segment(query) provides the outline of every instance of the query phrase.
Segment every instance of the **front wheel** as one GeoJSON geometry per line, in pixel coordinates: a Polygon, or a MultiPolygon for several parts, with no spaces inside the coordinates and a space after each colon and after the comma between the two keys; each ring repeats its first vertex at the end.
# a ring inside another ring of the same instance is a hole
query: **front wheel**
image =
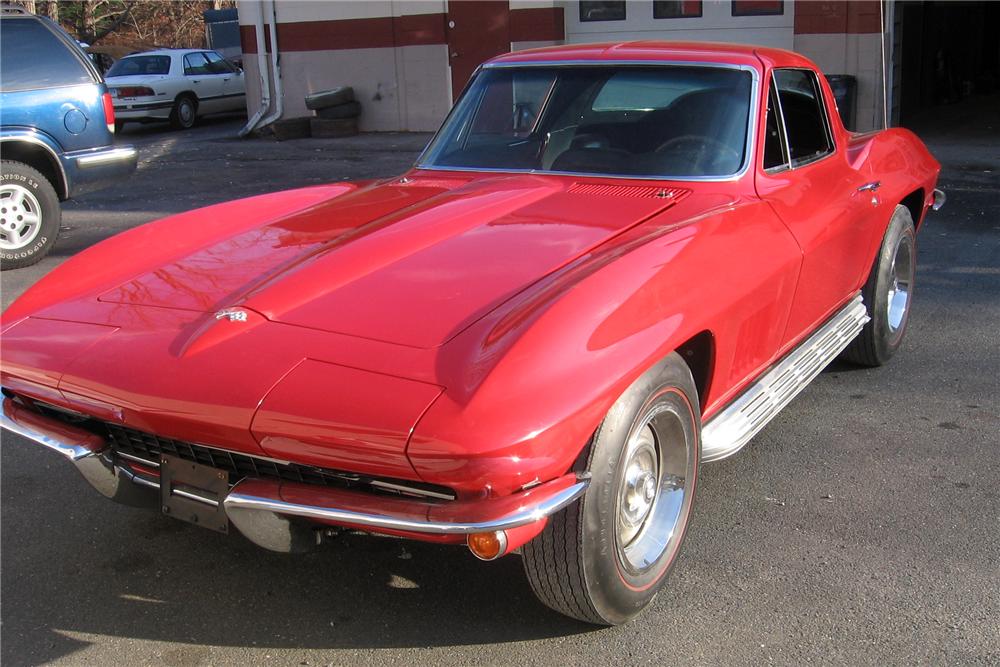
{"type": "Polygon", "coordinates": [[[843,358],[856,364],[873,367],[885,364],[900,347],[907,327],[913,294],[916,263],[915,230],[911,214],[907,208],[901,205],[896,207],[862,294],[870,319],[861,332],[842,353],[843,358]]]}
{"type": "Polygon", "coordinates": [[[23,163],[3,160],[0,178],[0,266],[3,270],[25,267],[36,263],[49,253],[54,245],[60,229],[61,211],[58,197],[52,184],[37,170],[23,163]]]}
{"type": "Polygon", "coordinates": [[[541,535],[523,547],[523,561],[530,585],[542,603],[563,614],[593,624],[614,625],[626,622],[650,604],[675,563],[685,535],[693,503],[700,450],[700,424],[698,398],[689,368],[677,354],[672,354],[631,385],[610,410],[592,439],[588,464],[592,482],[582,500],[551,518],[541,535]]]}

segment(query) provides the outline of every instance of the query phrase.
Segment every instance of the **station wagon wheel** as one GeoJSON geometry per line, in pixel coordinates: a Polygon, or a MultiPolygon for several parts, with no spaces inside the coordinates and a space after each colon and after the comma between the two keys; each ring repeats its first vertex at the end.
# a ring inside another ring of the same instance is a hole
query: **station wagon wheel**
{"type": "Polygon", "coordinates": [[[2,175],[0,179],[0,263],[3,269],[19,268],[36,263],[46,255],[54,245],[59,231],[61,215],[58,197],[51,183],[37,170],[23,163],[4,160],[2,164],[2,175]]]}
{"type": "Polygon", "coordinates": [[[170,122],[175,129],[189,129],[194,126],[197,116],[197,100],[190,95],[181,95],[175,101],[170,116],[170,122]]]}
{"type": "Polygon", "coordinates": [[[588,466],[592,482],[582,500],[551,518],[542,534],[523,548],[525,570],[532,588],[542,602],[560,613],[591,623],[606,625],[622,624],[642,611],[656,596],[677,559],[691,513],[697,476],[700,436],[698,398],[690,370],[680,357],[673,353],[631,385],[610,410],[591,441],[588,466]]]}
{"type": "Polygon", "coordinates": [[[908,324],[913,295],[916,263],[915,231],[910,211],[905,206],[897,206],[890,221],[878,255],[875,259],[868,279],[862,291],[863,299],[871,319],[860,333],[841,354],[847,360],[864,366],[879,366],[885,364],[900,347],[908,324]]]}

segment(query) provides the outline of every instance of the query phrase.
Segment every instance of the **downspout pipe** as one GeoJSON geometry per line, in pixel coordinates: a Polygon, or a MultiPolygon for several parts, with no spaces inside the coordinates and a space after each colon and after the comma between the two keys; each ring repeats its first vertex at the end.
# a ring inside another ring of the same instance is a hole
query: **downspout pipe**
{"type": "MultiPolygon", "coordinates": [[[[259,82],[261,93],[261,99],[257,110],[237,135],[241,138],[246,137],[253,129],[270,107],[270,79],[268,67],[264,29],[264,3],[261,1],[260,10],[256,17],[255,28],[257,51],[259,82]]],[[[271,51],[275,50],[273,40],[271,51]]]]}
{"type": "Polygon", "coordinates": [[[276,30],[277,22],[277,5],[276,0],[264,0],[264,6],[270,6],[270,25],[269,25],[271,48],[270,56],[274,81],[274,111],[259,122],[261,126],[265,126],[281,118],[283,111],[283,90],[279,60],[279,49],[276,30]]]}

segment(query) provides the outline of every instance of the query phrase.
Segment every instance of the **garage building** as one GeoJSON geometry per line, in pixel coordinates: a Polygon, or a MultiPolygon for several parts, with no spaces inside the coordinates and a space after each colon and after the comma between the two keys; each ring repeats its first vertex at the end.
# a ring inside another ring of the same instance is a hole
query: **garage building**
{"type": "Polygon", "coordinates": [[[993,38],[1000,27],[1000,2],[905,2],[893,0],[673,0],[586,1],[546,0],[475,1],[459,0],[392,0],[357,2],[330,2],[241,0],[238,6],[250,114],[260,106],[257,22],[264,22],[264,51],[271,52],[269,22],[274,15],[284,118],[310,115],[303,102],[306,94],[342,85],[352,85],[363,108],[359,128],[368,131],[434,131],[475,68],[482,61],[506,51],[558,44],[654,39],[735,42],[795,50],[814,60],[829,75],[846,75],[852,100],[840,110],[854,130],[882,128],[884,118],[897,125],[927,107],[995,89],[1000,71],[1000,42],[993,38]]]}

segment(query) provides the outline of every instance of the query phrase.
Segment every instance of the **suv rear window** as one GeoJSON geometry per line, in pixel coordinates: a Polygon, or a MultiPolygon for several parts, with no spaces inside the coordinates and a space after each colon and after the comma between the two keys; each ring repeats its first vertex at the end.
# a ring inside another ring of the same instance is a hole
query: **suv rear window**
{"type": "Polygon", "coordinates": [[[168,75],[170,68],[170,56],[129,56],[118,61],[106,72],[106,77],[141,75],[168,75]]]}
{"type": "Polygon", "coordinates": [[[96,82],[90,70],[74,52],[72,47],[61,39],[39,19],[33,18],[8,17],[0,19],[0,89],[6,92],[83,84],[96,82]]]}

